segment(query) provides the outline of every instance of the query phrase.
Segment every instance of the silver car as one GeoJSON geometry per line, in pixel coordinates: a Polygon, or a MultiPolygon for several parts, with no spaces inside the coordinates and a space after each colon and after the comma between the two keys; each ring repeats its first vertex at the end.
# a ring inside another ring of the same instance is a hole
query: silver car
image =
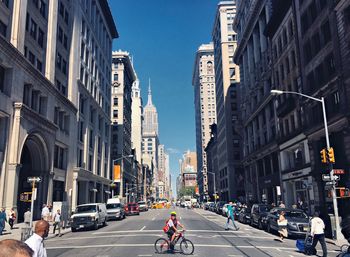
{"type": "Polygon", "coordinates": [[[148,211],[148,206],[146,202],[144,201],[139,201],[138,203],[139,207],[139,211],[148,211]]]}
{"type": "Polygon", "coordinates": [[[107,209],[107,219],[109,220],[120,219],[124,219],[126,216],[125,211],[124,204],[120,203],[111,203],[106,205],[107,209]]]}

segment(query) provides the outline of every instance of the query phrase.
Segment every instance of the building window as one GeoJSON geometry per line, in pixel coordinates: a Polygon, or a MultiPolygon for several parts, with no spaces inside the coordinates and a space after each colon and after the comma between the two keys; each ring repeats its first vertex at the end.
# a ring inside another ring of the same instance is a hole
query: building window
{"type": "Polygon", "coordinates": [[[31,24],[30,35],[35,39],[36,39],[37,29],[37,24],[33,21],[35,20],[31,19],[31,24]]]}
{"type": "Polygon", "coordinates": [[[60,53],[57,53],[57,55],[56,66],[60,69],[61,69],[62,63],[62,57],[60,53]]]}
{"type": "Polygon", "coordinates": [[[37,59],[37,69],[41,72],[43,72],[43,69],[42,62],[37,59]]]}
{"type": "Polygon", "coordinates": [[[42,0],[40,1],[39,10],[40,14],[45,18],[46,18],[46,3],[42,0]]]}
{"type": "Polygon", "coordinates": [[[7,31],[7,27],[0,19],[0,34],[4,36],[5,37],[6,37],[7,31]]]}
{"type": "Polygon", "coordinates": [[[118,118],[118,110],[113,110],[113,118],[118,118]]]}
{"type": "Polygon", "coordinates": [[[1,66],[0,67],[0,92],[4,92],[5,86],[5,68],[1,66]]]}
{"type": "Polygon", "coordinates": [[[113,75],[113,79],[114,81],[118,81],[118,73],[114,73],[113,75]]]}
{"type": "Polygon", "coordinates": [[[44,42],[44,33],[39,27],[38,38],[38,43],[41,48],[43,48],[44,42]]]}
{"type": "Polygon", "coordinates": [[[113,103],[116,107],[118,104],[118,98],[116,96],[113,100],[113,103]]]}
{"type": "Polygon", "coordinates": [[[331,33],[329,21],[327,20],[326,22],[322,24],[321,29],[321,31],[323,39],[323,43],[324,45],[328,43],[331,39],[331,33]]]}
{"type": "Polygon", "coordinates": [[[67,151],[66,149],[59,146],[55,145],[54,154],[54,167],[60,169],[66,169],[66,157],[67,151]]]}
{"type": "Polygon", "coordinates": [[[29,53],[29,59],[30,63],[34,65],[35,63],[35,56],[30,50],[29,53]]]}

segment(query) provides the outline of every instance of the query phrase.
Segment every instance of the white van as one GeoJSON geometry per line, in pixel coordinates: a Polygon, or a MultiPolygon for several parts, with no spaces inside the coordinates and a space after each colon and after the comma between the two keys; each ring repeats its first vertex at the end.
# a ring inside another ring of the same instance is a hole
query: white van
{"type": "Polygon", "coordinates": [[[121,202],[120,198],[111,198],[107,200],[107,204],[120,204],[121,202]]]}
{"type": "Polygon", "coordinates": [[[107,224],[107,212],[106,205],[102,203],[90,203],[92,204],[88,204],[78,205],[74,213],[71,217],[71,229],[73,233],[79,229],[85,228],[92,227],[96,230],[101,225],[106,226],[107,224]]]}

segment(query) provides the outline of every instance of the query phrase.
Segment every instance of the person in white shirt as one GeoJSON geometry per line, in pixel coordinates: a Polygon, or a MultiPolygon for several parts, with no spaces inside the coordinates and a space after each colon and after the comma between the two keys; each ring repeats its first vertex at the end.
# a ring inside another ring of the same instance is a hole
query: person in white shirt
{"type": "Polygon", "coordinates": [[[326,257],[327,255],[327,248],[325,240],[324,229],[325,231],[325,225],[322,219],[320,218],[319,217],[319,213],[317,212],[315,212],[314,216],[311,220],[311,236],[313,237],[313,241],[312,246],[314,249],[319,241],[321,245],[323,253],[323,257],[326,257]]]}
{"type": "Polygon", "coordinates": [[[43,220],[48,221],[50,213],[50,211],[46,204],[44,204],[42,209],[41,216],[43,220]]]}
{"type": "Polygon", "coordinates": [[[47,257],[47,253],[43,243],[44,239],[48,236],[49,230],[49,224],[47,221],[41,220],[35,223],[35,230],[33,235],[24,242],[34,251],[33,257],[47,257]]]}

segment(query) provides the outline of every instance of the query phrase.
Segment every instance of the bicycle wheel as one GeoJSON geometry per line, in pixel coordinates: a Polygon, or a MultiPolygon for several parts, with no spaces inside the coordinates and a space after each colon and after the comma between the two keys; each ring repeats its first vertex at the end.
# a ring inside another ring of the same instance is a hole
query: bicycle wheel
{"type": "Polygon", "coordinates": [[[192,242],[190,240],[186,239],[185,239],[183,240],[182,240],[180,244],[180,248],[183,254],[185,255],[189,255],[193,254],[194,250],[194,246],[192,242]]]}
{"type": "Polygon", "coordinates": [[[169,243],[167,239],[163,238],[158,238],[160,239],[157,239],[154,245],[156,252],[157,253],[166,253],[169,249],[169,243]]]}

